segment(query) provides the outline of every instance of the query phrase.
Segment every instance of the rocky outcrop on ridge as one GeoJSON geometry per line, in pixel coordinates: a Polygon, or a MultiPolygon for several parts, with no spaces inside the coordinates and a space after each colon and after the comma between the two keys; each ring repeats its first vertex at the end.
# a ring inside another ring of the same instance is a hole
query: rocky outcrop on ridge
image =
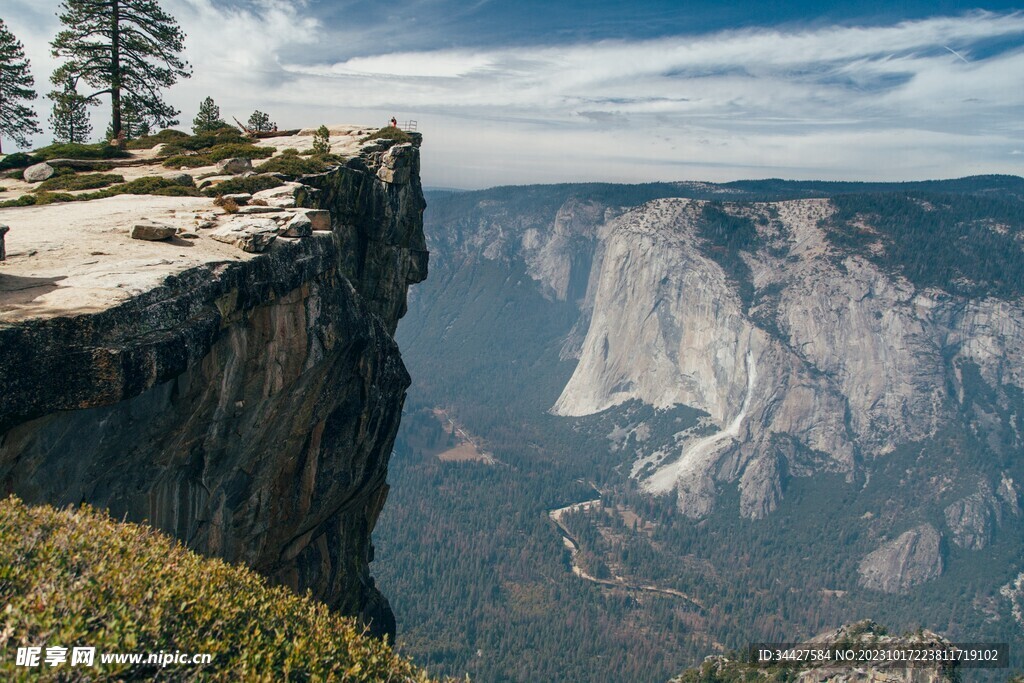
{"type": "Polygon", "coordinates": [[[387,496],[387,466],[409,378],[392,335],[404,310],[407,288],[427,276],[427,254],[423,236],[418,144],[393,147],[376,141],[346,163],[325,173],[301,178],[294,204],[330,213],[330,229],[294,239],[277,239],[261,253],[246,253],[207,239],[152,242],[133,240],[118,222],[147,210],[212,212],[212,201],[198,198],[117,197],[94,202],[107,216],[79,224],[77,238],[42,256],[31,235],[45,242],[46,230],[29,230],[31,221],[43,221],[48,207],[5,210],[2,217],[17,238],[0,280],[0,474],[5,489],[29,503],[74,504],[87,502],[119,518],[152,523],[202,553],[245,563],[278,582],[312,594],[343,613],[359,615],[377,634],[394,633],[394,617],[368,572],[374,554],[370,534],[387,496]],[[90,230],[121,255],[95,249],[90,230]],[[54,262],[52,276],[41,264],[54,262]]]}

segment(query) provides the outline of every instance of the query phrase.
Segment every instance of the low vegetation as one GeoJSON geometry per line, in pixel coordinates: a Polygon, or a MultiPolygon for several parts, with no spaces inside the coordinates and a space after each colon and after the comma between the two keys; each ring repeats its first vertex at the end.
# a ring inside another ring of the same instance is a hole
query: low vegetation
{"type": "Polygon", "coordinates": [[[245,142],[234,142],[230,143],[218,144],[196,154],[189,154],[175,155],[168,158],[163,162],[164,166],[172,168],[188,167],[192,168],[211,165],[225,159],[234,158],[261,159],[271,157],[276,150],[272,147],[258,146],[245,142]]]}
{"type": "Polygon", "coordinates": [[[395,126],[387,126],[367,136],[363,140],[364,142],[376,139],[382,139],[393,140],[400,143],[411,142],[412,138],[408,133],[395,126]]]}
{"type": "Polygon", "coordinates": [[[124,176],[117,174],[93,173],[87,174],[68,174],[56,175],[36,185],[32,191],[37,192],[61,190],[70,191],[84,190],[104,188],[117,183],[125,183],[124,176]]]}
{"type": "Polygon", "coordinates": [[[0,172],[9,171],[13,169],[22,169],[34,164],[39,163],[44,159],[22,152],[11,153],[0,159],[0,172]]]}
{"type": "MultiPolygon", "coordinates": [[[[367,637],[354,620],[333,614],[323,604],[275,586],[248,569],[198,555],[147,526],[114,522],[105,514],[90,508],[58,510],[48,506],[30,507],[13,497],[0,502],[0,600],[6,605],[0,630],[0,648],[9,653],[19,646],[96,647],[96,667],[87,673],[106,680],[308,681],[429,681],[427,674],[393,652],[384,642],[367,637]],[[212,654],[211,664],[161,667],[145,664],[99,664],[100,653],[171,651],[212,654]]],[[[14,655],[0,659],[0,669],[8,680],[67,680],[69,665],[31,669],[16,666],[14,655]]]]}
{"type": "Polygon", "coordinates": [[[32,155],[43,161],[53,159],[62,158],[88,160],[95,159],[106,159],[125,158],[130,155],[127,151],[105,143],[88,144],[72,143],[57,143],[35,150],[32,155]]]}
{"type": "Polygon", "coordinates": [[[150,149],[159,144],[171,144],[179,142],[190,137],[187,133],[174,129],[165,129],[155,134],[142,136],[128,141],[126,147],[133,150],[142,149],[150,149]]]}
{"type": "Polygon", "coordinates": [[[94,192],[71,194],[64,192],[39,191],[33,194],[26,194],[16,199],[0,202],[0,208],[33,206],[100,199],[124,194],[172,196],[202,196],[195,187],[182,185],[168,179],[152,176],[147,176],[107,187],[94,192]]]}
{"type": "Polygon", "coordinates": [[[267,160],[254,169],[259,173],[280,173],[287,176],[295,177],[323,172],[340,162],[340,158],[333,155],[303,157],[291,154],[286,155],[282,154],[267,160]]]}
{"type": "Polygon", "coordinates": [[[260,191],[280,186],[285,183],[279,177],[269,174],[265,175],[254,175],[246,177],[235,177],[203,190],[203,194],[213,197],[228,194],[246,193],[253,194],[260,191]]]}

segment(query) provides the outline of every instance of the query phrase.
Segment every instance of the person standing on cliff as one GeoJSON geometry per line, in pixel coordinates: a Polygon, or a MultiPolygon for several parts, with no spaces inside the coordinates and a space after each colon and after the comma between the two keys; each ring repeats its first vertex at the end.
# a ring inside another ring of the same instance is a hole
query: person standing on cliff
{"type": "Polygon", "coordinates": [[[391,128],[392,127],[396,127],[397,129],[397,121],[395,117],[392,117],[390,121],[391,128]]]}

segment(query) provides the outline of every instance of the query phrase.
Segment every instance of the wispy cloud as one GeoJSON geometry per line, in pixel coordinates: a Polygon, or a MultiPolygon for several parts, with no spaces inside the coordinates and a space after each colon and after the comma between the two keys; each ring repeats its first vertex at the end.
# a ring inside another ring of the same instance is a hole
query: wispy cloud
{"type": "MultiPolygon", "coordinates": [[[[477,49],[390,50],[389,27],[349,29],[319,22],[304,3],[267,0],[228,7],[210,0],[175,0],[166,4],[189,34],[188,55],[197,75],[171,92],[172,100],[190,116],[201,97],[211,93],[227,111],[243,116],[256,107],[269,111],[283,126],[335,121],[381,122],[392,116],[418,119],[427,136],[424,167],[427,183],[458,186],[567,180],[727,179],[757,176],[908,179],[985,172],[1022,173],[1019,150],[1024,143],[1024,88],[1024,13],[973,13],[876,26],[828,26],[722,31],[705,35],[477,49]]],[[[12,0],[27,15],[34,10],[27,0],[12,0]]]]}

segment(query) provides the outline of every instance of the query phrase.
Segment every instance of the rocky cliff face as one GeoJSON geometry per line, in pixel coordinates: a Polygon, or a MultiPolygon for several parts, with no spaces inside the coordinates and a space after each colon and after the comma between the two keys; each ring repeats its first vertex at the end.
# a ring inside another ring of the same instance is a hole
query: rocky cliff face
{"type": "Polygon", "coordinates": [[[405,308],[407,287],[426,277],[427,255],[423,234],[418,148],[410,145],[371,149],[334,171],[304,178],[299,205],[330,210],[334,229],[299,240],[278,240],[268,252],[240,260],[214,260],[167,277],[159,285],[99,312],[51,311],[48,316],[0,320],[0,482],[29,503],[89,504],[108,509],[113,517],[150,522],[204,553],[246,563],[280,583],[313,594],[344,613],[360,615],[378,633],[394,633],[394,617],[368,572],[374,554],[370,535],[387,495],[387,465],[409,378],[392,335],[405,308]]]}
{"type": "Polygon", "coordinates": [[[648,204],[610,223],[596,281],[592,314],[578,367],[552,411],[564,415],[588,415],[635,398],[662,408],[681,402],[705,410],[720,429],[709,437],[692,439],[646,472],[645,486],[656,494],[678,489],[680,508],[696,517],[707,513],[714,480],[739,480],[741,514],[757,518],[769,513],[779,500],[781,462],[798,471],[817,458],[814,468],[853,473],[858,458],[872,459],[884,456],[895,444],[927,438],[960,410],[957,393],[949,391],[963,365],[970,364],[993,386],[1024,387],[1011,358],[1023,358],[1024,305],[996,299],[966,300],[938,290],[921,290],[867,261],[836,248],[819,225],[833,210],[828,200],[804,200],[732,209],[756,224],[756,246],[739,253],[749,273],[749,295],[714,257],[699,229],[704,203],[666,198],[648,204]]]}
{"type": "MultiPolygon", "coordinates": [[[[562,361],[578,361],[551,407],[552,414],[575,419],[600,413],[613,425],[609,446],[631,460],[622,467],[650,494],[672,496],[683,513],[697,519],[722,508],[722,499],[737,500],[739,515],[765,519],[780,505],[793,478],[838,474],[851,487],[885,489],[860,523],[875,548],[927,522],[938,536],[928,546],[926,578],[941,573],[944,544],[977,550],[993,542],[1007,522],[1019,523],[1019,454],[1024,445],[1018,422],[1024,409],[1024,316],[1020,182],[1013,191],[990,188],[988,179],[965,179],[933,188],[940,193],[962,185],[980,194],[911,196],[904,187],[877,188],[878,195],[751,202],[725,187],[597,186],[507,189],[452,197],[431,236],[457,277],[475,278],[479,262],[503,263],[508,283],[525,288],[524,271],[537,291],[555,304],[575,306],[572,329],[544,328],[560,338],[562,361]],[[684,403],[706,413],[699,424],[678,426],[673,407],[684,403]],[[637,401],[654,407],[656,415],[637,425],[628,414],[637,401]],[[715,196],[741,200],[725,203],[708,200],[715,196]]],[[[511,284],[491,299],[492,307],[509,306],[511,284]]],[[[882,583],[904,590],[909,586],[894,569],[882,583]]]]}

